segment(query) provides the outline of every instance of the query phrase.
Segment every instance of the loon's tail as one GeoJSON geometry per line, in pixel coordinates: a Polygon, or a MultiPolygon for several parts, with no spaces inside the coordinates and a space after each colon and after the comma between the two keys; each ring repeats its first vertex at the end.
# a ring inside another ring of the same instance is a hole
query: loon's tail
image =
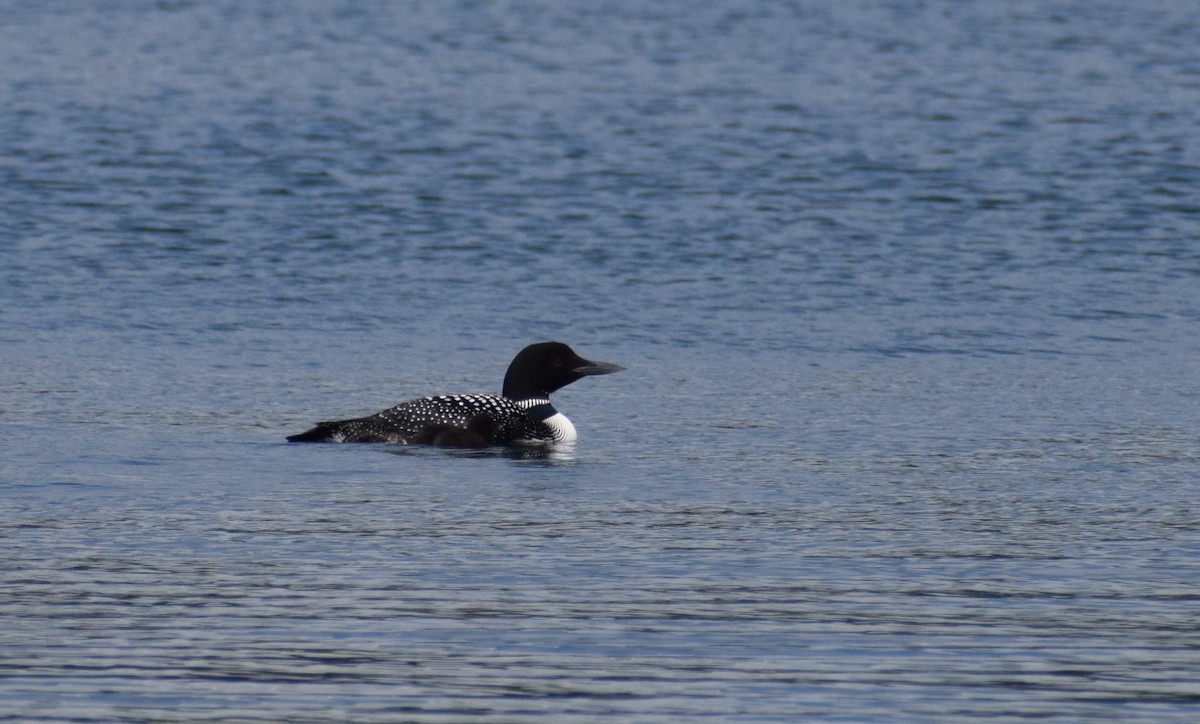
{"type": "Polygon", "coordinates": [[[287,441],[292,442],[325,442],[337,439],[339,433],[340,421],[332,422],[321,422],[308,431],[287,437],[287,441]]]}

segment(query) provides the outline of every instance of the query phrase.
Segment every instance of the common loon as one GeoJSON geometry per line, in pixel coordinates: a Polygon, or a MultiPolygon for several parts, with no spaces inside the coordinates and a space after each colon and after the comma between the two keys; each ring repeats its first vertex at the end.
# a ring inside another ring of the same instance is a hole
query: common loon
{"type": "Polygon", "coordinates": [[[441,424],[428,426],[407,441],[412,444],[459,448],[481,448],[491,446],[495,438],[495,423],[489,413],[479,413],[470,418],[465,427],[441,424]]]}
{"type": "Polygon", "coordinates": [[[478,415],[486,414],[493,423],[492,443],[504,443],[518,441],[571,442],[577,438],[576,429],[568,418],[553,407],[549,399],[551,393],[585,376],[609,374],[625,369],[619,365],[585,360],[564,343],[547,342],[530,345],[519,352],[510,364],[504,379],[502,395],[484,394],[443,395],[409,401],[367,417],[338,421],[321,422],[308,431],[286,438],[292,442],[374,442],[407,443],[432,426],[464,428],[478,415]]]}

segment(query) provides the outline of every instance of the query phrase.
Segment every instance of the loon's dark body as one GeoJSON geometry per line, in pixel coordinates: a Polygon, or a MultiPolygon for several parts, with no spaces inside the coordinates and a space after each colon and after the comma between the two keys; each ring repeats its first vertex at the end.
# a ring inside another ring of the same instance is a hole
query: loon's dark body
{"type": "Polygon", "coordinates": [[[565,344],[552,342],[531,345],[520,352],[511,363],[505,377],[503,395],[483,394],[443,395],[412,400],[367,417],[346,420],[321,422],[306,432],[288,437],[291,442],[372,442],[405,443],[414,442],[426,430],[437,427],[469,429],[473,418],[484,413],[492,420],[492,443],[504,443],[518,441],[573,441],[576,433],[572,423],[552,406],[549,400],[550,393],[585,376],[605,374],[622,370],[618,365],[588,361],[580,357],[565,344]]]}
{"type": "Polygon", "coordinates": [[[288,441],[371,442],[406,443],[415,442],[413,438],[429,428],[440,426],[466,428],[472,418],[479,414],[489,414],[495,425],[494,442],[510,442],[516,440],[554,440],[553,431],[544,423],[529,416],[512,400],[493,394],[461,394],[428,397],[409,401],[367,417],[347,420],[320,422],[311,431],[289,437],[288,441]]]}
{"type": "Polygon", "coordinates": [[[407,441],[411,444],[416,444],[456,448],[483,448],[493,444],[496,436],[496,428],[492,415],[484,411],[470,418],[465,427],[448,424],[437,424],[428,426],[407,441]]]}

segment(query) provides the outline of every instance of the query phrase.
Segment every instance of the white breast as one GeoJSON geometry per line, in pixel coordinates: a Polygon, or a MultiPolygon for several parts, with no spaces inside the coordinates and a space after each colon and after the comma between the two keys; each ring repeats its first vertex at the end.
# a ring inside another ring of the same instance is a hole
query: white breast
{"type": "Polygon", "coordinates": [[[560,412],[542,421],[550,427],[553,432],[555,442],[574,442],[577,438],[577,433],[573,423],[565,416],[560,412]]]}

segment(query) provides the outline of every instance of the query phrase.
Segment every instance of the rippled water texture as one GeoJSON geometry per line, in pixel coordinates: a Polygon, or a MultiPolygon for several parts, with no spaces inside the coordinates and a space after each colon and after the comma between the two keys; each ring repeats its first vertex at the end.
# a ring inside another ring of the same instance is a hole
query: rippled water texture
{"type": "Polygon", "coordinates": [[[1190,721],[1200,715],[1200,334],[1200,12],[1194,2],[721,3],[168,2],[0,3],[0,719],[207,721],[959,721],[975,719],[1190,721]],[[315,420],[363,415],[422,394],[498,390],[507,361],[525,344],[552,338],[628,369],[557,393],[581,440],[551,454],[284,443],[315,420]]]}

